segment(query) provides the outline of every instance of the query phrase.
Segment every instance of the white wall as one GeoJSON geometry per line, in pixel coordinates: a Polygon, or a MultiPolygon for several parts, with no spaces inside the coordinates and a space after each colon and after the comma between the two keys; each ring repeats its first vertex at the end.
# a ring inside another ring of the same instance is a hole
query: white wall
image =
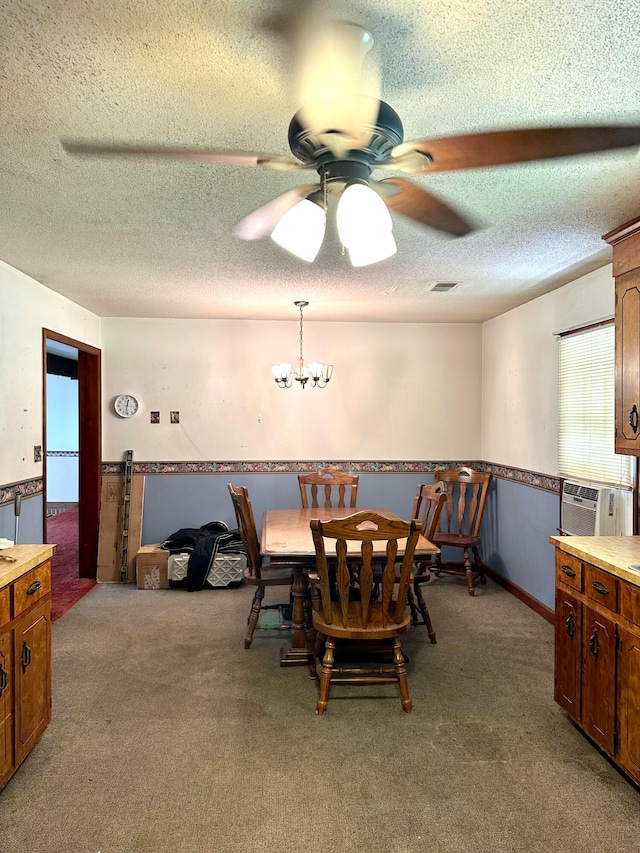
{"type": "Polygon", "coordinates": [[[557,432],[558,428],[558,343],[553,333],[611,317],[614,313],[614,283],[612,266],[608,265],[483,324],[483,379],[482,424],[483,444],[481,458],[488,462],[520,468],[554,476],[558,474],[557,432]]]}
{"type": "Polygon", "coordinates": [[[278,389],[271,377],[270,364],[295,360],[298,352],[298,322],[122,319],[106,318],[102,325],[103,359],[103,460],[118,461],[129,448],[137,461],[267,460],[448,460],[481,458],[481,326],[477,324],[414,325],[306,322],[304,326],[304,353],[307,362],[317,360],[335,363],[334,377],[327,389],[278,389]],[[114,415],[113,398],[126,391],[141,399],[141,412],[127,421],[114,415]],[[149,411],[160,411],[160,425],[150,425],[149,411]],[[169,411],[180,411],[180,424],[169,424],[169,411]]]}
{"type": "Polygon", "coordinates": [[[100,320],[97,316],[73,303],[4,263],[0,261],[0,486],[42,476],[42,462],[34,463],[34,446],[43,444],[42,381],[43,368],[42,355],[42,329],[47,328],[93,346],[100,347],[100,320]]]}

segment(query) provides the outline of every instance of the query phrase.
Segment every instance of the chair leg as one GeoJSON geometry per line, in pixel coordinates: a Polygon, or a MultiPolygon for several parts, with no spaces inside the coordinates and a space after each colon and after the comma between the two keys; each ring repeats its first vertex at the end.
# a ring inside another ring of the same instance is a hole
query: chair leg
{"type": "Polygon", "coordinates": [[[480,559],[478,550],[477,546],[472,546],[472,549],[474,557],[475,569],[477,573],[482,584],[486,584],[486,578],[483,572],[482,563],[480,559]]]}
{"type": "Polygon", "coordinates": [[[416,579],[414,582],[414,589],[417,602],[419,608],[431,642],[433,644],[437,643],[436,635],[431,620],[430,615],[421,591],[421,586],[416,579]]]}
{"type": "Polygon", "coordinates": [[[418,612],[414,598],[413,594],[410,587],[407,587],[407,598],[411,614],[412,622],[414,626],[418,625],[418,612]]]}
{"type": "Polygon", "coordinates": [[[250,648],[252,642],[253,636],[259,618],[263,597],[264,599],[265,590],[264,586],[259,585],[257,588],[252,603],[250,613],[248,620],[248,628],[246,637],[244,643],[245,649],[250,648]]]}
{"type": "Polygon", "coordinates": [[[399,685],[403,710],[409,714],[412,709],[412,702],[409,696],[408,684],[405,664],[400,641],[396,636],[393,641],[393,652],[394,666],[399,685]]]}
{"type": "Polygon", "coordinates": [[[436,575],[434,576],[439,577],[441,573],[440,569],[441,563],[441,553],[439,553],[435,556],[434,565],[431,571],[436,575]]]}
{"type": "Polygon", "coordinates": [[[332,639],[327,638],[325,644],[325,654],[322,663],[320,672],[319,695],[317,703],[316,714],[321,715],[325,713],[327,706],[331,675],[333,667],[335,643],[332,639]]]}
{"type": "Polygon", "coordinates": [[[320,658],[325,647],[326,635],[316,631],[315,634],[314,646],[312,650],[310,664],[310,679],[317,679],[317,662],[320,658]]]}
{"type": "Polygon", "coordinates": [[[469,595],[473,596],[475,593],[474,584],[473,571],[469,556],[469,549],[465,547],[464,550],[464,565],[466,576],[467,584],[469,595]]]}

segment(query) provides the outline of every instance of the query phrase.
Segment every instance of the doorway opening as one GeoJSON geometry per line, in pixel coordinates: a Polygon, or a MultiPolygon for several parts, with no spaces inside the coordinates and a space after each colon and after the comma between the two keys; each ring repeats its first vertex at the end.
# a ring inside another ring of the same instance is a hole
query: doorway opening
{"type": "Polygon", "coordinates": [[[43,512],[43,542],[57,544],[52,564],[53,619],[57,619],[91,588],[96,582],[100,495],[101,455],[101,350],[44,328],[43,335],[43,476],[44,491],[43,512]]]}

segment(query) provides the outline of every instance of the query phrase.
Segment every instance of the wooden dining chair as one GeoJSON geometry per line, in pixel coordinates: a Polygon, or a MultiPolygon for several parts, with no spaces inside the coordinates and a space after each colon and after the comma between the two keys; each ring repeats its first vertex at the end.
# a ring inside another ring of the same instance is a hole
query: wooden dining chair
{"type": "Polygon", "coordinates": [[[438,547],[455,547],[463,550],[463,564],[443,563],[440,554],[437,558],[434,573],[465,574],[469,594],[473,596],[475,592],[474,577],[478,577],[482,583],[486,583],[478,550],[482,521],[489,487],[492,477],[491,473],[480,473],[468,467],[463,466],[456,469],[435,472],[435,478],[444,483],[447,496],[446,512],[441,513],[439,527],[432,540],[438,547]],[[473,554],[474,564],[472,565],[469,554],[470,550],[473,554]]]}
{"type": "Polygon", "coordinates": [[[359,475],[350,475],[331,468],[327,468],[308,474],[298,474],[298,480],[302,504],[302,508],[317,508],[321,506],[325,508],[342,507],[355,508],[358,488],[359,475]],[[318,497],[319,490],[324,496],[324,502],[319,504],[318,497]]]}
{"type": "MultiPolygon", "coordinates": [[[[447,499],[445,484],[439,481],[433,484],[418,485],[413,504],[411,517],[420,520],[420,532],[428,540],[432,542],[438,528],[442,509],[447,499]]],[[[437,642],[436,636],[425,600],[421,589],[422,585],[430,581],[431,577],[430,570],[436,567],[436,561],[437,555],[419,555],[414,558],[413,591],[423,622],[419,623],[417,615],[416,605],[410,595],[409,600],[413,624],[424,624],[433,645],[437,642]]]]}
{"type": "MultiPolygon", "coordinates": [[[[421,586],[431,580],[430,570],[436,568],[436,555],[420,555],[415,557],[412,584],[408,588],[407,598],[413,625],[424,624],[432,645],[437,643],[436,635],[422,591],[421,586]],[[422,618],[420,622],[419,613],[422,618]]],[[[420,533],[431,542],[438,527],[441,510],[446,500],[445,484],[440,482],[430,485],[418,485],[411,511],[411,518],[420,520],[420,533]]],[[[374,563],[374,581],[378,586],[384,566],[374,563]]],[[[397,568],[397,582],[399,579],[400,563],[397,568]]],[[[376,588],[373,595],[377,597],[380,591],[376,588]]]]}
{"type": "Polygon", "coordinates": [[[248,628],[244,643],[245,649],[250,648],[257,623],[262,609],[278,609],[280,604],[263,604],[266,587],[281,586],[291,588],[293,580],[294,562],[270,564],[262,559],[252,507],[247,488],[229,483],[228,487],[232,502],[240,535],[246,551],[247,567],[244,573],[244,578],[247,584],[256,587],[248,619],[248,628]]]}
{"type": "Polygon", "coordinates": [[[363,684],[398,682],[403,710],[409,713],[412,708],[400,638],[411,624],[406,605],[415,550],[420,528],[419,521],[390,520],[372,511],[365,510],[343,518],[326,521],[312,520],[311,526],[316,554],[316,572],[311,579],[313,592],[313,622],[317,637],[311,673],[314,677],[319,667],[319,695],[316,712],[321,715],[326,711],[330,685],[334,683],[363,684]],[[358,641],[360,647],[367,644],[386,645],[392,649],[393,666],[382,664],[378,661],[375,665],[336,666],[334,656],[336,644],[344,641],[358,641]],[[374,586],[373,568],[374,549],[378,545],[375,560],[384,559],[380,597],[374,601],[372,594],[374,586]],[[347,559],[349,541],[360,542],[358,561],[353,560],[353,550],[347,559]],[[399,548],[404,548],[401,572],[397,583],[396,564],[399,548]],[[336,584],[332,583],[328,560],[336,561],[336,584]],[[356,567],[358,595],[354,594],[352,573],[356,567]],[[324,645],[324,653],[321,663],[318,659],[324,645]]]}

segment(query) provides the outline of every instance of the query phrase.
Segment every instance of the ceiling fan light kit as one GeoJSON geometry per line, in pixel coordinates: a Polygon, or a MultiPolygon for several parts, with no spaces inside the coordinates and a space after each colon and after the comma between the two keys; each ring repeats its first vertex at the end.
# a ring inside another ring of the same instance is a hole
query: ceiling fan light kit
{"type": "Polygon", "coordinates": [[[291,363],[283,363],[275,364],[271,368],[273,378],[279,388],[291,388],[295,380],[303,390],[308,382],[314,387],[325,388],[331,379],[334,366],[314,361],[305,367],[303,356],[303,310],[310,303],[300,300],[293,303],[300,311],[299,355],[298,368],[293,372],[291,363]]]}
{"type": "Polygon", "coordinates": [[[271,239],[283,248],[301,259],[310,263],[315,260],[324,239],[326,224],[326,212],[324,208],[310,199],[304,199],[295,205],[280,218],[271,234],[271,239]]]}
{"type": "Polygon", "coordinates": [[[366,184],[361,182],[354,182],[347,185],[339,201],[336,216],[336,222],[341,242],[348,250],[352,265],[358,267],[378,262],[395,254],[397,247],[392,234],[392,221],[386,205],[378,193],[366,184]]]}

